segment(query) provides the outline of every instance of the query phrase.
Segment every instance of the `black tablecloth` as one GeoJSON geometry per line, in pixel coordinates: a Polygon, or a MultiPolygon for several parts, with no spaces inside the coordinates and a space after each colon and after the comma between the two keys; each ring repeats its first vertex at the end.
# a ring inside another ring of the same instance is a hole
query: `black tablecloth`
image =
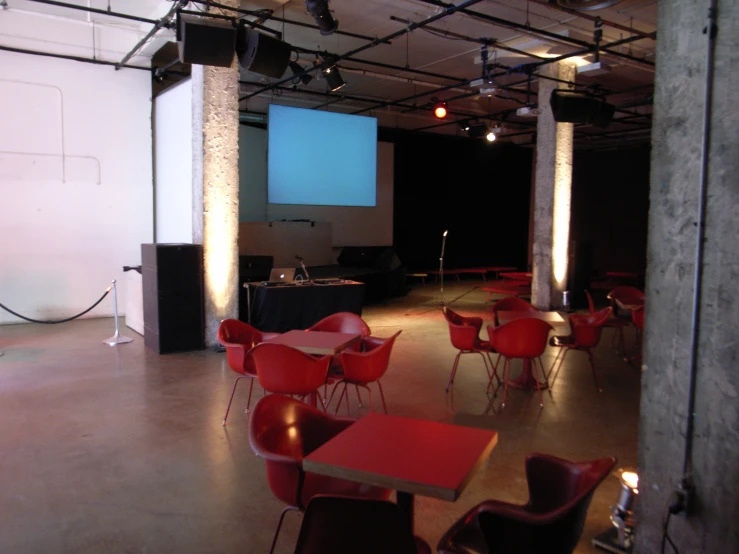
{"type": "MultiPolygon", "coordinates": [[[[338,312],[346,311],[361,315],[363,303],[365,284],[350,281],[338,284],[310,284],[294,286],[273,286],[249,285],[248,290],[251,297],[251,325],[263,332],[284,332],[295,329],[306,329],[328,315],[338,312]]],[[[249,321],[248,314],[244,313],[240,318],[245,321],[249,321]]]]}

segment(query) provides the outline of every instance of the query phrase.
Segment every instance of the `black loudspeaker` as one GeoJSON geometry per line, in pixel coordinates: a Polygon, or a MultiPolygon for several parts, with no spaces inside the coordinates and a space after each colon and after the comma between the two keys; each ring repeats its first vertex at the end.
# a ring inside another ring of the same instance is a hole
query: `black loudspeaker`
{"type": "Polygon", "coordinates": [[[267,280],[273,267],[273,256],[245,256],[239,256],[239,274],[240,286],[243,282],[262,281],[267,280]]]}
{"type": "Polygon", "coordinates": [[[203,255],[202,246],[187,244],[142,244],[142,279],[144,318],[144,339],[147,347],[161,354],[204,349],[203,255]]]}
{"type": "Polygon", "coordinates": [[[603,128],[608,126],[615,112],[615,107],[599,98],[576,91],[554,90],[551,95],[550,102],[555,122],[587,123],[603,128]]]}
{"type": "Polygon", "coordinates": [[[182,63],[196,64],[223,67],[231,67],[236,47],[237,30],[231,22],[214,19],[183,14],[179,16],[178,30],[177,34],[179,58],[182,63]]]}
{"type": "Polygon", "coordinates": [[[249,29],[242,25],[238,31],[236,50],[240,65],[246,70],[273,78],[281,78],[289,63],[292,49],[291,45],[269,35],[260,33],[252,29],[249,29]]]}
{"type": "Polygon", "coordinates": [[[338,258],[339,265],[361,268],[367,268],[388,270],[393,271],[402,265],[393,248],[386,246],[380,246],[378,247],[344,247],[338,258]]]}

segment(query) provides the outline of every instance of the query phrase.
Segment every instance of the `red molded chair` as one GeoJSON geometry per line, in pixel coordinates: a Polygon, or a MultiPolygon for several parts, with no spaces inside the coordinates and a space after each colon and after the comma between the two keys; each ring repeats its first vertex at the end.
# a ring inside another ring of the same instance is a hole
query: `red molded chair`
{"type": "Polygon", "coordinates": [[[306,508],[294,554],[417,554],[415,542],[407,522],[407,518],[396,503],[385,500],[375,500],[323,495],[312,497],[306,508]]]}
{"type": "Polygon", "coordinates": [[[496,327],[488,326],[489,346],[496,351],[504,360],[503,378],[504,386],[504,394],[501,406],[505,408],[510,377],[510,371],[511,359],[520,358],[524,360],[524,371],[526,371],[526,362],[530,363],[532,371],[531,375],[535,381],[541,408],[543,405],[540,380],[532,374],[538,360],[543,380],[547,380],[540,357],[546,349],[549,332],[553,329],[552,325],[545,321],[535,318],[522,318],[507,322],[496,327]]]}
{"type": "Polygon", "coordinates": [[[221,322],[217,331],[217,339],[220,344],[225,347],[227,359],[230,368],[240,375],[235,381],[222,425],[225,425],[237,385],[242,378],[247,377],[251,380],[246,410],[248,414],[254,381],[257,377],[255,368],[252,362],[248,360],[246,355],[251,348],[264,341],[276,337],[280,333],[268,333],[262,332],[248,324],[234,319],[226,319],[221,322]]]}
{"type": "Polygon", "coordinates": [[[349,312],[338,312],[321,319],[307,330],[316,331],[337,332],[358,334],[364,337],[369,336],[371,332],[369,327],[363,319],[359,315],[349,312]]]}
{"type": "Polygon", "coordinates": [[[274,394],[260,399],[254,407],[249,422],[249,439],[252,449],[265,460],[269,486],[275,497],[289,505],[282,511],[270,550],[273,552],[285,514],[291,510],[303,510],[311,498],[319,494],[329,494],[385,500],[389,497],[391,490],[361,484],[336,478],[305,472],[302,465],[303,458],[352,424],[354,420],[330,416],[306,404],[286,396],[274,394]]]}
{"type": "MultiPolygon", "coordinates": [[[[388,368],[390,356],[395,340],[402,331],[399,331],[387,339],[369,336],[362,340],[360,352],[342,351],[339,356],[343,371],[343,378],[335,385],[331,395],[331,399],[337,387],[343,383],[343,388],[337,403],[336,412],[337,414],[342,401],[346,395],[347,409],[349,415],[349,397],[347,393],[347,385],[352,384],[366,389],[369,394],[371,410],[374,411],[372,392],[368,385],[373,382],[377,383],[380,393],[384,410],[386,414],[388,413],[380,378],[384,375],[388,368]]],[[[330,398],[327,405],[331,402],[330,398]]]]}
{"type": "Polygon", "coordinates": [[[483,321],[481,317],[464,317],[447,307],[442,310],[449,327],[450,339],[453,346],[459,350],[455,358],[446,389],[447,393],[454,381],[461,355],[472,353],[482,355],[489,381],[489,388],[492,384],[493,375],[501,382],[497,374],[497,363],[493,364],[490,354],[494,352],[487,341],[482,341],[479,336],[483,321]]]}
{"type": "Polygon", "coordinates": [[[472,508],[447,531],[438,544],[437,551],[441,554],[486,554],[496,552],[508,554],[572,554],[581,537],[587,513],[594,491],[614,467],[617,459],[610,457],[579,463],[544,454],[534,453],[527,456],[526,465],[529,499],[526,504],[520,505],[494,500],[487,500],[472,508]]]}
{"type": "Polygon", "coordinates": [[[247,358],[251,359],[254,365],[260,385],[268,392],[285,395],[296,396],[302,399],[309,395],[313,398],[317,398],[323,403],[318,389],[325,384],[329,365],[333,356],[315,357],[290,346],[276,343],[263,343],[256,346],[247,354],[247,358]]]}
{"type": "Polygon", "coordinates": [[[550,382],[550,387],[553,386],[566,356],[570,350],[574,350],[586,352],[588,356],[597,390],[602,392],[598,377],[594,359],[593,350],[599,343],[604,325],[611,315],[613,309],[608,307],[590,316],[581,316],[575,320],[571,314],[570,319],[571,334],[566,336],[554,336],[550,338],[549,345],[560,348],[551,367],[549,374],[557,367],[554,376],[550,382]]]}
{"type": "Polygon", "coordinates": [[[606,327],[611,327],[617,330],[613,340],[619,339],[623,356],[627,355],[625,340],[624,328],[632,324],[630,310],[622,308],[618,303],[629,305],[643,305],[645,296],[643,291],[635,287],[623,285],[625,286],[618,286],[611,290],[607,296],[613,310],[613,316],[606,323],[606,327]]]}
{"type": "Polygon", "coordinates": [[[500,325],[498,314],[499,311],[521,311],[536,312],[541,311],[524,299],[517,297],[506,297],[495,302],[491,308],[493,314],[495,325],[496,326],[500,325]]]}

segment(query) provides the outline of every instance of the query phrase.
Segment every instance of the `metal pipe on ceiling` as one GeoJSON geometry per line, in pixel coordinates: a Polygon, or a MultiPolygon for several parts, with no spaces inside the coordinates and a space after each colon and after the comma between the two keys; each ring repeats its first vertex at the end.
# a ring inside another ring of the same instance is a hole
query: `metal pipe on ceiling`
{"type": "Polygon", "coordinates": [[[154,25],[158,22],[152,19],[144,18],[127,14],[83,6],[63,2],[54,0],[28,0],[33,2],[50,5],[88,12],[117,17],[154,25]]]}
{"type": "Polygon", "coordinates": [[[180,1],[176,0],[166,14],[156,22],[150,31],[125,55],[121,61],[114,66],[116,71],[121,69],[127,61],[131,59],[140,49],[143,46],[161,29],[169,26],[171,16],[180,8],[180,1]]]}
{"type": "MultiPolygon", "coordinates": [[[[386,42],[441,19],[482,1],[483,0],[467,0],[458,5],[447,7],[444,11],[418,23],[415,23],[407,27],[380,39],[376,39],[367,44],[349,51],[334,58],[335,62],[357,54],[386,42]]],[[[280,80],[270,85],[266,86],[261,90],[239,99],[239,101],[249,98],[260,92],[268,90],[293,79],[295,77],[291,76],[280,80]]],[[[311,73],[321,66],[316,67],[304,73],[305,74],[311,73]]],[[[458,84],[465,84],[470,81],[466,81],[458,84]]]]}
{"type": "MultiPolygon", "coordinates": [[[[595,49],[594,45],[582,40],[562,36],[552,32],[547,31],[493,16],[480,12],[467,9],[463,7],[459,11],[476,18],[496,25],[523,31],[527,33],[540,35],[555,40],[566,42],[593,50],[595,49]]],[[[631,55],[607,49],[609,45],[604,45],[600,50],[614,56],[619,57],[647,65],[654,66],[654,63],[631,55]]],[[[430,5],[446,8],[452,5],[440,0],[416,0],[430,5]]],[[[642,40],[644,37],[629,37],[635,40],[642,40]]]]}

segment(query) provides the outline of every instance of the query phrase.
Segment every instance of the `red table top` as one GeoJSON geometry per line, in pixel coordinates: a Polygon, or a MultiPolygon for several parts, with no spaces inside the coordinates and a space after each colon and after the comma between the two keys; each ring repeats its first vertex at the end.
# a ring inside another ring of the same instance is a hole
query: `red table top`
{"type": "Polygon", "coordinates": [[[302,463],[306,471],[388,488],[412,494],[418,494],[453,501],[457,499],[466,485],[497,443],[497,432],[429,421],[412,419],[375,413],[370,413],[331,439],[305,458],[302,463]]]}
{"type": "Polygon", "coordinates": [[[321,331],[297,330],[291,330],[265,342],[269,342],[283,344],[293,347],[310,354],[321,355],[332,355],[337,353],[354,343],[361,340],[361,335],[344,333],[321,331]]]}
{"type": "Polygon", "coordinates": [[[565,320],[558,312],[550,311],[541,311],[537,312],[527,311],[507,311],[503,310],[497,312],[498,319],[501,324],[518,319],[525,318],[533,318],[540,319],[549,323],[554,326],[562,326],[566,324],[565,320]]]}
{"type": "Polygon", "coordinates": [[[531,282],[533,273],[529,272],[500,272],[499,276],[506,279],[511,279],[515,280],[531,282]]]}

